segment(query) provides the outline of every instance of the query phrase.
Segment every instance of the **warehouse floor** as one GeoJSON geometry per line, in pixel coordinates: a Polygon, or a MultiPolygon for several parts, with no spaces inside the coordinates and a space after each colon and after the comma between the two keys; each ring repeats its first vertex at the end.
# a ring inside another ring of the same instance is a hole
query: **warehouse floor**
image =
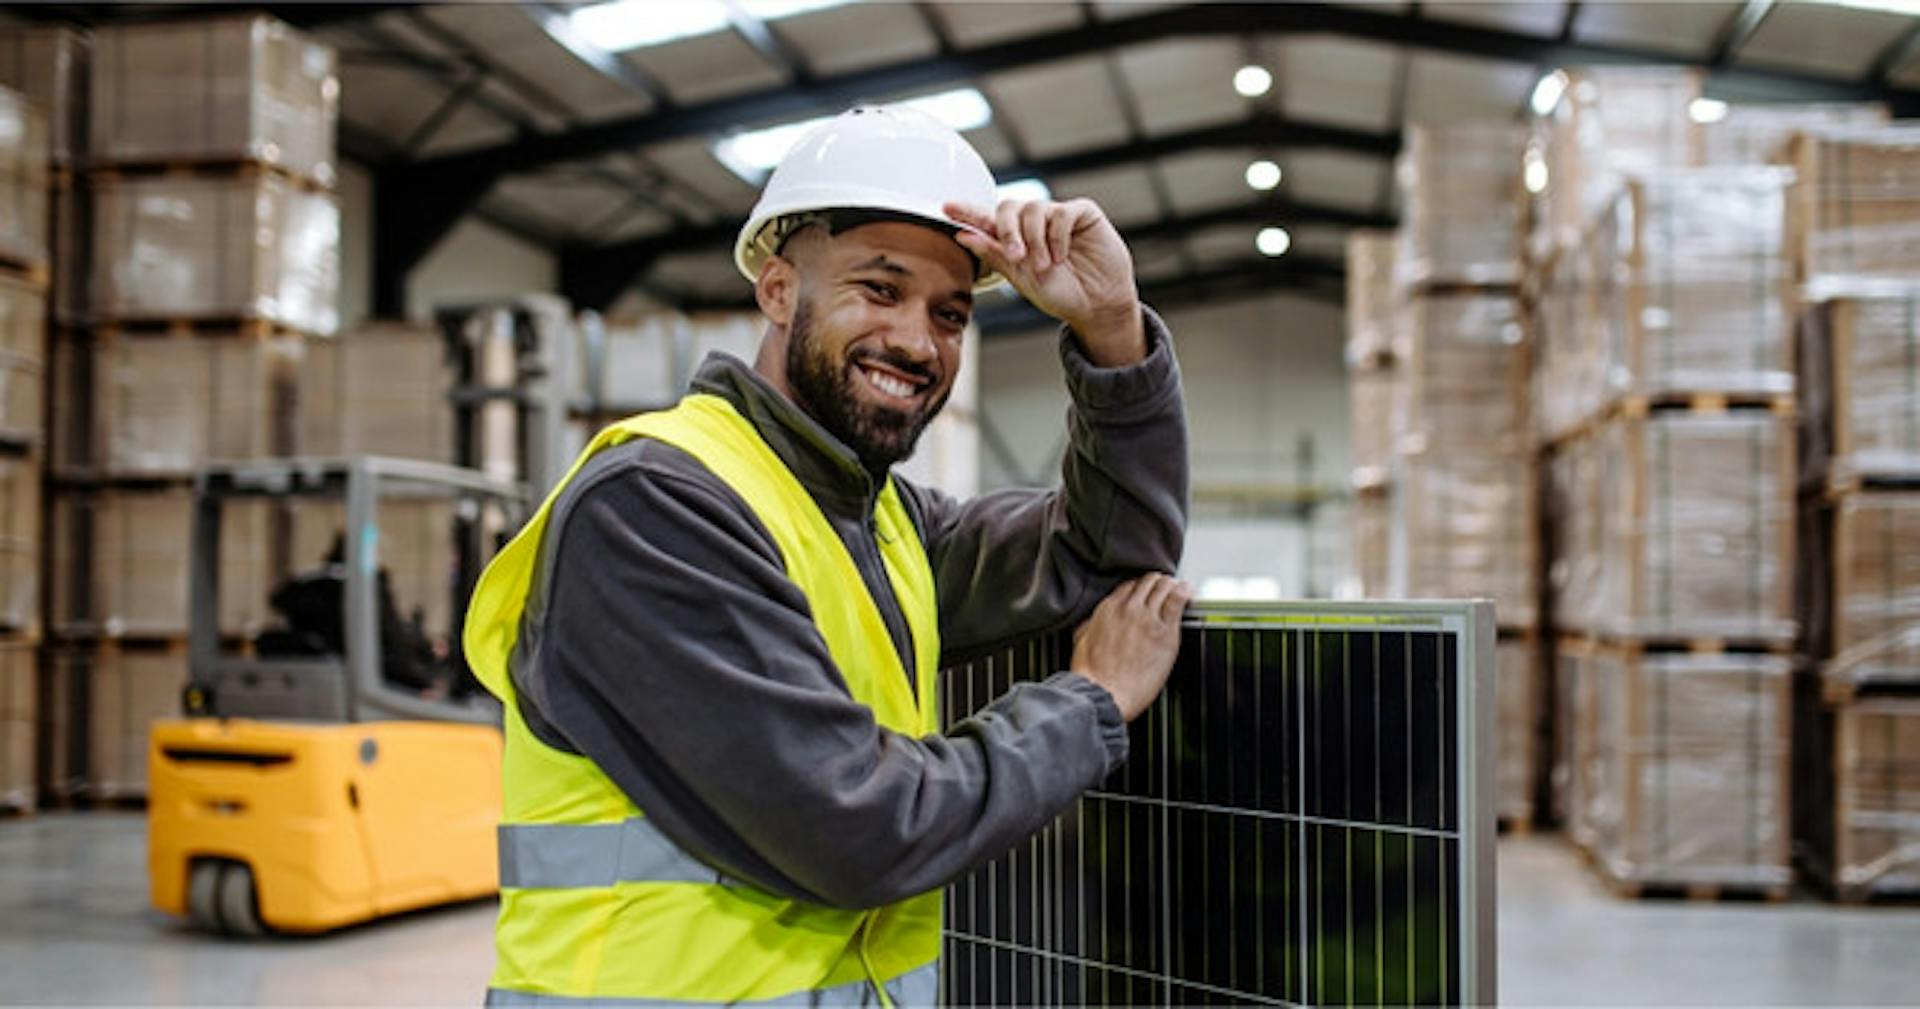
{"type": "MultiPolygon", "coordinates": [[[[359,1005],[477,1004],[490,962],[491,901],[423,913],[322,938],[242,943],[200,937],[147,907],[142,819],[136,814],[47,815],[0,823],[0,964],[0,1004],[359,1005]]],[[[1814,903],[1769,905],[1618,902],[1605,894],[1560,843],[1542,837],[1504,841],[1500,850],[1500,986],[1504,1004],[1680,1005],[1913,1004],[1920,989],[1920,908],[1845,909],[1814,903]]]]}

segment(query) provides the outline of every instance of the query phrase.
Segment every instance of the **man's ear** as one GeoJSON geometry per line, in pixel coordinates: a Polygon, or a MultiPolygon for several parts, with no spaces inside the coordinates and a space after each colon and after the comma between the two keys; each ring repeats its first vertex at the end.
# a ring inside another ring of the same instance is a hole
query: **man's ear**
{"type": "Polygon", "coordinates": [[[755,285],[756,300],[761,310],[773,324],[783,327],[790,326],[797,306],[799,285],[798,271],[794,264],[785,258],[776,255],[766,258],[755,285]]]}

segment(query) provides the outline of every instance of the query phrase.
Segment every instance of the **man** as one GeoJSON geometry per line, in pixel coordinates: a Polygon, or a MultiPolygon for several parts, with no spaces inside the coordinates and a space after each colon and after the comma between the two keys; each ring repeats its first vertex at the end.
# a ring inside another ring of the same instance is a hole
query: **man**
{"type": "Polygon", "coordinates": [[[609,427],[481,581],[467,622],[467,655],[506,708],[505,813],[501,836],[502,898],[492,1005],[731,1003],[795,1005],[931,1004],[936,999],[941,887],[1044,825],[1125,758],[1126,724],[1157,696],[1173,660],[1188,589],[1171,578],[1183,542],[1187,491],[1185,430],[1177,372],[1165,328],[1137,300],[1129,251],[1090,201],[994,204],[994,181],[980,157],[952,130],[905,109],[856,108],[802,139],[771,178],[735,250],[769,324],[755,365],[711,356],[679,407],[609,427]],[[888,477],[950,392],[975,292],[1004,279],[1067,327],[1060,346],[1074,404],[1062,490],[994,493],[966,503],[888,477]],[[1015,690],[942,735],[933,688],[941,660],[1081,620],[1070,670],[1015,690]]]}

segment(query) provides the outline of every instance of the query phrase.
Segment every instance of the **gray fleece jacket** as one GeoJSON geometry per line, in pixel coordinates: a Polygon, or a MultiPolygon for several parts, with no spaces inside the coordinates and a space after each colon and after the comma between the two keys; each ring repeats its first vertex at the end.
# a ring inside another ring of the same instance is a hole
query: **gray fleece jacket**
{"type": "MultiPolygon", "coordinates": [[[[1070,671],[1018,687],[942,735],[916,739],[885,729],[851,697],[771,536],[737,495],[691,456],[669,445],[643,439],[601,452],[573,479],[554,506],[511,666],[523,716],[544,743],[591,758],[675,844],[721,873],[791,898],[843,908],[876,907],[942,886],[1045,825],[1125,759],[1127,730],[1108,692],[1070,671]]],[[[999,491],[964,502],[895,478],[931,562],[937,587],[944,665],[1018,638],[1082,621],[1116,584],[1143,571],[1176,569],[1183,543],[1188,497],[1186,428],[1177,367],[1165,325],[1147,309],[1149,357],[1130,368],[1098,369],[1063,331],[1060,348],[1073,405],[1061,488],[999,491]]],[[[845,446],[737,359],[717,354],[702,363],[692,389],[725,398],[748,419],[814,498],[853,556],[911,677],[938,675],[915,667],[909,630],[884,571],[871,517],[881,484],[845,446]]]]}

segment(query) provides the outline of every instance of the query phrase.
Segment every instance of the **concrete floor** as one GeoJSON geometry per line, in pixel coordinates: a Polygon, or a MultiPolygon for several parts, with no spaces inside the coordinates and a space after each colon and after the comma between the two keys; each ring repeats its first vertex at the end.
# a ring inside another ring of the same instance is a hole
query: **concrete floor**
{"type": "MultiPolygon", "coordinates": [[[[0,821],[0,1005],[474,1005],[479,1001],[491,960],[491,901],[427,912],[319,938],[231,943],[198,935],[146,906],[143,821],[138,815],[95,813],[0,821]]],[[[1500,850],[1499,971],[1502,1002],[1509,1005],[1920,1005],[1920,908],[1838,908],[1820,904],[1755,905],[1622,902],[1607,895],[1558,842],[1543,837],[1504,841],[1500,850]]]]}

